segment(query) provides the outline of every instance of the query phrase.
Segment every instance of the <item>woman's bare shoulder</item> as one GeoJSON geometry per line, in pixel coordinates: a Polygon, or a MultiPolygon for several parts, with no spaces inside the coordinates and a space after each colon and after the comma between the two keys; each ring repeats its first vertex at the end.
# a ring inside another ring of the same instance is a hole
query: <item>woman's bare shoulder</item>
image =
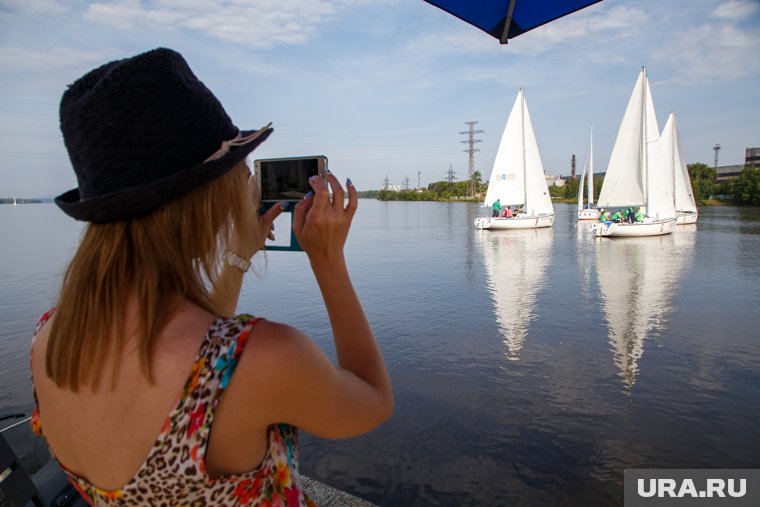
{"type": "Polygon", "coordinates": [[[243,369],[243,375],[252,374],[271,376],[278,376],[290,369],[296,368],[303,361],[317,356],[319,360],[325,359],[320,348],[307,336],[297,329],[287,324],[263,319],[259,319],[246,342],[246,350],[241,358],[240,365],[243,369]]]}

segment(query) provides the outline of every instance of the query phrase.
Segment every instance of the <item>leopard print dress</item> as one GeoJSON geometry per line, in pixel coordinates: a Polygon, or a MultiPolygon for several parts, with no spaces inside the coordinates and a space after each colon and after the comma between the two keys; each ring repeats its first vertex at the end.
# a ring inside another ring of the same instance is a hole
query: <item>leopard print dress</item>
{"type": "MultiPolygon", "coordinates": [[[[300,506],[311,507],[317,505],[302,491],[298,465],[297,428],[284,424],[271,425],[268,429],[268,450],[261,464],[255,469],[247,473],[211,478],[205,472],[205,454],[210,432],[218,402],[229,382],[248,338],[258,320],[249,315],[241,315],[234,318],[221,318],[213,323],[204,337],[197,357],[179,400],[169,415],[148,456],[131,480],[120,489],[108,491],[100,489],[65,469],[64,471],[74,486],[90,504],[100,506],[300,506]]],[[[32,428],[36,434],[42,435],[42,426],[36,407],[32,419],[32,428]]],[[[35,335],[52,314],[52,310],[41,317],[35,335]]]]}

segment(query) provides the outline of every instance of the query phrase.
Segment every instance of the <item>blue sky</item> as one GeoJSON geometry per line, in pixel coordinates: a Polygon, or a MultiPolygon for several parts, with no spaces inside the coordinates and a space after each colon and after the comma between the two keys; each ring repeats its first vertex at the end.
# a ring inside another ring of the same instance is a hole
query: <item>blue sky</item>
{"type": "Polygon", "coordinates": [[[276,131],[252,158],[324,154],[339,177],[350,177],[360,190],[379,188],[386,177],[395,185],[408,177],[411,185],[444,179],[450,166],[458,178],[466,178],[468,162],[464,141],[465,121],[480,121],[475,167],[488,177],[505,121],[520,87],[524,87],[546,174],[568,174],[571,155],[576,154],[580,168],[587,148],[589,125],[593,122],[596,170],[604,172],[625,107],[641,66],[646,64],[660,128],[675,108],[687,162],[713,163],[715,143],[721,143],[719,165],[743,164],[745,148],[760,144],[760,0],[607,0],[518,37],[506,45],[420,0],[118,0],[110,1],[0,0],[0,196],[54,196],[77,185],[58,130],[58,101],[67,84],[102,63],[163,45],[180,51],[201,80],[218,96],[236,125],[244,129],[257,128],[272,120],[276,131]]]}

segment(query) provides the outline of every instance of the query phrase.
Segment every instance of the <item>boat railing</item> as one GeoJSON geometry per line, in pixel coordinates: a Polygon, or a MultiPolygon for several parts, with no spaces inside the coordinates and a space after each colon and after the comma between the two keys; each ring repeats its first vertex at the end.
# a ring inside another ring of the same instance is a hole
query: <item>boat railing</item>
{"type": "Polygon", "coordinates": [[[38,507],[43,506],[69,507],[86,506],[85,502],[68,481],[64,473],[49,451],[45,439],[34,434],[31,428],[31,417],[20,413],[0,416],[0,422],[13,418],[17,421],[0,428],[0,505],[26,505],[30,503],[38,507]]]}

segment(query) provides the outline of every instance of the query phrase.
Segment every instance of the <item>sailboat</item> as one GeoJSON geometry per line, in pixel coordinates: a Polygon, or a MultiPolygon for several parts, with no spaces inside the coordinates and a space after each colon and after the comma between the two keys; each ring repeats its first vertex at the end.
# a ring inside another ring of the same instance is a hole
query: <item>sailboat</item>
{"type": "Polygon", "coordinates": [[[13,198],[13,206],[16,206],[17,204],[17,202],[15,196],[13,198]]]}
{"type": "Polygon", "coordinates": [[[554,213],[536,140],[523,91],[520,87],[516,100],[508,118],[494,162],[484,202],[485,207],[491,208],[494,202],[498,199],[502,206],[517,207],[519,212],[514,217],[479,217],[474,220],[474,225],[479,229],[499,230],[504,229],[522,229],[550,227],[554,220],[554,213]]]}
{"type": "Polygon", "coordinates": [[[612,207],[641,209],[645,216],[642,222],[627,223],[597,222],[592,227],[598,237],[637,237],[670,234],[675,230],[676,214],[673,198],[673,172],[668,169],[661,146],[659,132],[645,67],[642,67],[622,121],[612,153],[597,205],[606,209],[612,207]]]}
{"type": "Polygon", "coordinates": [[[676,123],[675,112],[672,110],[662,133],[661,140],[667,163],[672,168],[674,176],[674,203],[678,225],[691,224],[696,223],[698,216],[697,206],[695,201],[688,171],[682,152],[680,138],[676,123]]]}
{"type": "Polygon", "coordinates": [[[578,201],[578,220],[597,220],[599,216],[599,210],[594,207],[594,194],[593,171],[593,126],[592,124],[590,135],[589,145],[579,186],[578,201]],[[588,201],[586,206],[584,206],[584,182],[587,183],[587,195],[588,201]]]}

